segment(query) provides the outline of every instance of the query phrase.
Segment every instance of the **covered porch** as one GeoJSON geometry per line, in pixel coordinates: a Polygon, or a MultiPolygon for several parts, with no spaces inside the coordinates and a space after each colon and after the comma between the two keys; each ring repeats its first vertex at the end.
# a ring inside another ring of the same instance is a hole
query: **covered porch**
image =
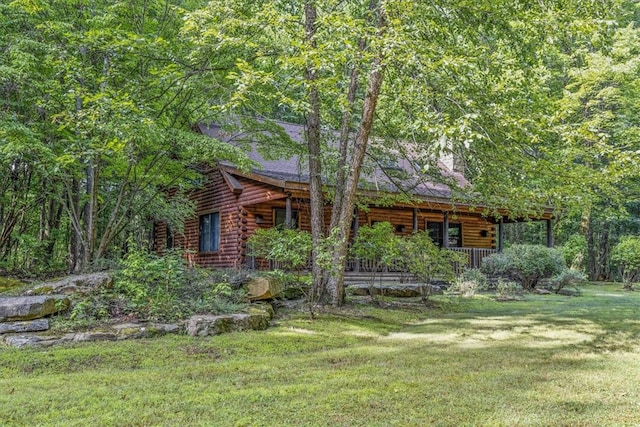
{"type": "MultiPolygon", "coordinates": [[[[510,219],[505,211],[500,218],[487,217],[467,206],[431,202],[418,205],[398,205],[386,207],[371,206],[366,209],[354,209],[350,238],[355,239],[361,226],[370,226],[378,222],[386,221],[392,224],[397,235],[406,236],[419,232],[427,232],[435,243],[441,248],[467,254],[467,263],[455,265],[456,274],[462,273],[465,268],[479,268],[484,258],[492,254],[502,251],[505,241],[505,226],[510,223],[529,221],[544,221],[546,225],[546,245],[553,248],[552,213],[547,211],[541,218],[534,219],[528,218],[510,219]]],[[[288,195],[282,199],[273,201],[259,210],[260,223],[265,227],[280,226],[310,231],[310,216],[307,200],[288,195]]],[[[371,275],[376,267],[373,262],[349,257],[345,265],[345,272],[348,276],[371,275]]],[[[407,275],[401,262],[385,267],[384,271],[379,270],[374,273],[394,276],[402,281],[407,275]]],[[[262,264],[261,268],[286,269],[286,266],[275,262],[271,262],[266,265],[262,264]]],[[[255,260],[247,259],[249,267],[257,267],[255,260]]],[[[307,265],[307,269],[311,271],[311,260],[307,265]]]]}

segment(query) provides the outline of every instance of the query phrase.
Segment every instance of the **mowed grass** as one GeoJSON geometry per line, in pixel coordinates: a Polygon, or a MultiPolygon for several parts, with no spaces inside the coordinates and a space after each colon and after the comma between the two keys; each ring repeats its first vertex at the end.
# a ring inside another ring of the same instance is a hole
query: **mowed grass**
{"type": "Polygon", "coordinates": [[[203,338],[179,336],[140,341],[96,343],[45,349],[0,349],[0,426],[490,426],[640,426],[640,293],[622,291],[622,285],[592,285],[584,287],[582,297],[528,295],[524,301],[500,303],[485,295],[470,299],[439,296],[432,300],[434,307],[380,308],[352,304],[342,310],[320,314],[313,322],[303,313],[283,313],[269,330],[203,338]]]}

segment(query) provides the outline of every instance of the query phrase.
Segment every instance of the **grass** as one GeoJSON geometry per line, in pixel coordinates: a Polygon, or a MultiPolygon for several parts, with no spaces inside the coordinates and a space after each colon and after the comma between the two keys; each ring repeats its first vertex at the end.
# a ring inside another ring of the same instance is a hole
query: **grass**
{"type": "Polygon", "coordinates": [[[99,343],[44,349],[0,349],[0,423],[4,426],[177,426],[640,426],[640,319],[638,315],[640,293],[624,292],[621,285],[585,285],[581,297],[528,295],[524,301],[499,303],[485,295],[472,299],[433,297],[434,307],[377,308],[352,304],[343,310],[321,314],[317,320],[309,321],[305,313],[287,312],[269,330],[203,338],[177,336],[141,341],[99,343]]]}

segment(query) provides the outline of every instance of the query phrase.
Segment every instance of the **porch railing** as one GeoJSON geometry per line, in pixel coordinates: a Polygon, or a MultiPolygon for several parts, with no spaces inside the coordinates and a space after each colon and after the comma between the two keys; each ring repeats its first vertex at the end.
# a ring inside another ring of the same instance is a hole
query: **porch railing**
{"type": "MultiPolygon", "coordinates": [[[[348,258],[346,262],[345,271],[350,272],[360,272],[365,273],[372,272],[395,273],[406,273],[405,269],[400,260],[392,265],[381,268],[376,267],[375,263],[371,261],[353,258],[348,258]]],[[[466,264],[456,264],[454,268],[456,275],[461,274],[465,268],[479,268],[484,257],[498,252],[498,249],[480,248],[449,248],[449,250],[465,253],[468,260],[466,264]]],[[[285,263],[271,261],[267,264],[262,264],[263,268],[267,267],[272,270],[274,269],[291,270],[285,263]]],[[[254,258],[249,258],[247,264],[248,268],[259,269],[258,264],[254,258]]],[[[311,259],[302,270],[311,271],[311,259]]]]}
{"type": "Polygon", "coordinates": [[[466,248],[448,248],[449,250],[466,253],[468,256],[468,262],[466,267],[473,268],[480,268],[482,260],[485,257],[498,252],[498,249],[482,248],[466,248]]]}

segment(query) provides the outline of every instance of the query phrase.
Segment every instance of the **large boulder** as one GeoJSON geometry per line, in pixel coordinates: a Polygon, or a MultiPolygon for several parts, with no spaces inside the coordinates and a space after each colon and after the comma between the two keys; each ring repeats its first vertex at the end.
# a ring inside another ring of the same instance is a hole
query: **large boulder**
{"type": "Polygon", "coordinates": [[[245,313],[224,315],[197,315],[193,316],[187,321],[186,328],[188,334],[192,336],[206,336],[217,335],[230,332],[249,330],[262,330],[268,328],[271,314],[268,310],[264,310],[253,308],[249,313],[245,313]]]}
{"type": "Polygon", "coordinates": [[[282,281],[274,278],[260,276],[262,277],[256,277],[250,280],[246,285],[247,293],[247,297],[252,301],[271,299],[275,298],[281,295],[285,289],[282,281]]]}
{"type": "Polygon", "coordinates": [[[10,297],[0,298],[0,322],[24,321],[41,318],[68,309],[70,305],[70,301],[68,297],[64,295],[43,295],[41,296],[10,297]]]}
{"type": "Polygon", "coordinates": [[[110,274],[106,272],[95,273],[69,276],[57,281],[43,283],[35,287],[26,294],[31,295],[58,294],[69,294],[77,292],[85,293],[91,290],[103,287],[107,287],[112,285],[112,278],[110,274]]]}

